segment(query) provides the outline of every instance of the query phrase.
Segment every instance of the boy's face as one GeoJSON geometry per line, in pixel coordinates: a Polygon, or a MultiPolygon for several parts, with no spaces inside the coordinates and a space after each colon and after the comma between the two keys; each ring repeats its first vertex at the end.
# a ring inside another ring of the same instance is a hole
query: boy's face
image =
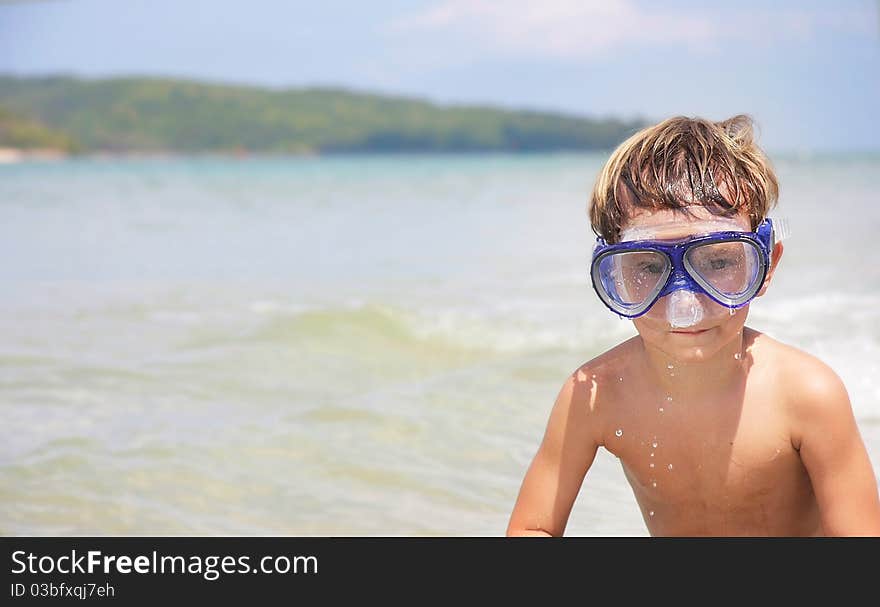
{"type": "MultiPolygon", "coordinates": [[[[716,303],[703,293],[671,293],[661,298],[643,315],[633,319],[635,327],[646,344],[656,347],[674,359],[684,362],[708,359],[741,334],[748,312],[748,305],[733,311],[716,303]],[[689,305],[700,307],[699,321],[684,327],[670,319],[670,313],[682,298],[689,298],[689,305]]],[[[744,214],[729,218],[715,216],[701,206],[691,206],[689,214],[666,209],[655,211],[643,211],[632,217],[622,228],[622,240],[647,240],[675,241],[683,238],[722,231],[752,231],[748,216],[744,214]]]]}

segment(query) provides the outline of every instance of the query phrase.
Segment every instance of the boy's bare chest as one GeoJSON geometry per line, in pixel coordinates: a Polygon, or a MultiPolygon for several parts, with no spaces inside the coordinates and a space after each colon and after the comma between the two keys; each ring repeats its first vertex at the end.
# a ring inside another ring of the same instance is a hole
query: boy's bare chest
{"type": "Polygon", "coordinates": [[[648,457],[647,462],[658,457],[677,459],[683,467],[689,462],[706,463],[710,459],[736,454],[748,460],[772,458],[779,446],[790,445],[788,422],[778,403],[768,398],[745,397],[687,402],[670,396],[656,396],[627,399],[614,407],[604,410],[604,442],[607,449],[616,455],[630,460],[648,457]]]}
{"type": "Polygon", "coordinates": [[[622,407],[607,419],[605,447],[619,458],[649,526],[687,533],[689,529],[701,529],[710,534],[726,533],[718,530],[737,525],[758,534],[772,532],[784,518],[800,507],[791,503],[812,499],[809,481],[797,453],[791,446],[786,419],[772,403],[757,398],[745,403],[665,403],[622,407]]]}

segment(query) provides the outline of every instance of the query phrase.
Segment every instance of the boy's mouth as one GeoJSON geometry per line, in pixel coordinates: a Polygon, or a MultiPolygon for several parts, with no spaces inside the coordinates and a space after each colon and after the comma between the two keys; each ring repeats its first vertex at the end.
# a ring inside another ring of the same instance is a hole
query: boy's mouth
{"type": "Polygon", "coordinates": [[[690,335],[698,335],[706,332],[712,329],[707,328],[703,329],[695,329],[691,328],[689,329],[674,329],[670,332],[677,334],[690,335]]]}

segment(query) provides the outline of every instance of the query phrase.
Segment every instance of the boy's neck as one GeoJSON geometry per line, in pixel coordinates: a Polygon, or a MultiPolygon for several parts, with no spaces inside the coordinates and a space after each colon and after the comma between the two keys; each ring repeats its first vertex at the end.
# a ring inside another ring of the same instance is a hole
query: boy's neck
{"type": "Polygon", "coordinates": [[[741,380],[747,369],[748,361],[747,344],[743,336],[746,331],[745,327],[736,337],[725,344],[719,351],[709,358],[684,362],[675,359],[668,353],[641,340],[645,356],[643,357],[646,374],[656,385],[668,395],[679,397],[700,397],[727,390],[736,382],[741,380]]]}

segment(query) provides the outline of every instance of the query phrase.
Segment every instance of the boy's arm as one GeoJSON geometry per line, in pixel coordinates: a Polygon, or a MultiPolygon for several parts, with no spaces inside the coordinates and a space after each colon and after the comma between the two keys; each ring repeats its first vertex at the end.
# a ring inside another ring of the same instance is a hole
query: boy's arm
{"type": "Polygon", "coordinates": [[[507,528],[507,536],[561,536],[566,526],[569,515],[586,473],[592,464],[598,448],[600,432],[593,411],[595,407],[593,384],[584,378],[591,376],[578,369],[565,383],[560,391],[552,410],[542,442],[525,476],[507,528]]]}
{"type": "Polygon", "coordinates": [[[880,501],[877,484],[869,457],[858,430],[847,392],[841,380],[830,368],[817,361],[799,378],[804,388],[796,405],[792,441],[808,471],[819,506],[824,534],[835,536],[857,536],[880,535],[880,501]]]}

